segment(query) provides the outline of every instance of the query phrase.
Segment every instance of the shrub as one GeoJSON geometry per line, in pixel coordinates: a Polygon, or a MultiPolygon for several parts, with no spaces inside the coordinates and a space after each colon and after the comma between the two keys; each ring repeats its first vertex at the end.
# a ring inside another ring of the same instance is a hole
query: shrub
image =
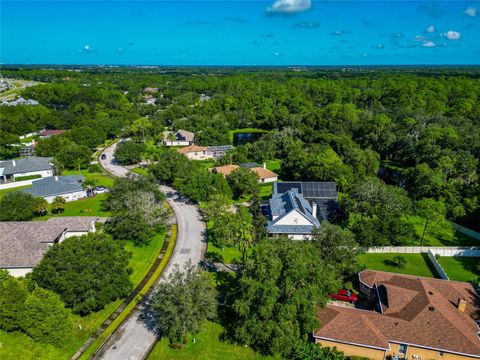
{"type": "Polygon", "coordinates": [[[23,191],[15,191],[6,194],[0,201],[0,221],[23,221],[30,220],[34,217],[33,209],[34,197],[31,195],[23,191]]]}
{"type": "Polygon", "coordinates": [[[62,197],[60,196],[56,196],[58,197],[55,197],[52,203],[51,209],[52,213],[57,214],[63,212],[65,209],[66,200],[62,197]]]}
{"type": "Polygon", "coordinates": [[[88,171],[90,173],[101,173],[102,171],[101,167],[97,164],[93,164],[89,166],[88,171]]]}
{"type": "Polygon", "coordinates": [[[42,216],[47,214],[48,212],[48,201],[41,197],[35,197],[32,205],[33,213],[38,216],[42,216]]]}

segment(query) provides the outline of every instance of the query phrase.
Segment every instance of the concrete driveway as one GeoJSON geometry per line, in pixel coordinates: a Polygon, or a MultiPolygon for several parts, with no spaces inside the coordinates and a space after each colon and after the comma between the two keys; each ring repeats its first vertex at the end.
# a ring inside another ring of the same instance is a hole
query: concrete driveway
{"type": "MultiPolygon", "coordinates": [[[[186,263],[199,264],[204,258],[206,249],[205,232],[205,224],[201,217],[198,207],[179,195],[174,189],[167,186],[161,186],[161,190],[166,194],[167,200],[175,214],[177,222],[177,242],[173,253],[160,281],[170,274],[176,265],[183,267],[186,263]]],[[[144,305],[140,305],[127,320],[110,338],[103,346],[95,358],[109,360],[139,360],[143,359],[155,342],[156,338],[155,334],[149,329],[147,324],[140,318],[144,305]]],[[[103,167],[113,174],[123,177],[130,172],[115,162],[113,155],[117,144],[115,144],[103,151],[106,156],[105,160],[100,160],[103,167]]]]}

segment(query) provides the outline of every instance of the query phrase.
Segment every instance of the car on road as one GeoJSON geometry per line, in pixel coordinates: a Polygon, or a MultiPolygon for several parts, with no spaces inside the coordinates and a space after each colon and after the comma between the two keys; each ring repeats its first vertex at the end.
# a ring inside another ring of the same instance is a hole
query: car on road
{"type": "Polygon", "coordinates": [[[106,160],[106,154],[102,154],[101,156],[101,160],[106,160]]]}
{"type": "Polygon", "coordinates": [[[336,300],[345,301],[351,303],[355,303],[358,299],[358,295],[353,292],[348,290],[342,289],[341,289],[335,294],[329,294],[329,297],[336,300]]]}

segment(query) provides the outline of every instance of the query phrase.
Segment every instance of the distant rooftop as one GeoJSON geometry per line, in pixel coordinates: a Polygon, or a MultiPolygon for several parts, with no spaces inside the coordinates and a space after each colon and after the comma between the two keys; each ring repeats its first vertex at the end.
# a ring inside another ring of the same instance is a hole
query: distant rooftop
{"type": "Polygon", "coordinates": [[[68,176],[58,176],[48,177],[37,180],[32,183],[32,187],[22,190],[34,196],[42,196],[40,197],[55,196],[84,190],[81,181],[84,179],[83,176],[77,175],[70,175],[68,176]]]}
{"type": "Polygon", "coordinates": [[[53,157],[42,157],[31,156],[23,158],[0,161],[0,175],[11,175],[21,173],[32,172],[37,171],[50,170],[53,168],[51,164],[53,157]]]}
{"type": "Polygon", "coordinates": [[[57,217],[51,218],[46,221],[22,221],[0,222],[0,268],[21,267],[33,267],[39,262],[50,247],[65,231],[76,232],[88,232],[93,222],[99,218],[93,217],[78,217],[57,217]]]}

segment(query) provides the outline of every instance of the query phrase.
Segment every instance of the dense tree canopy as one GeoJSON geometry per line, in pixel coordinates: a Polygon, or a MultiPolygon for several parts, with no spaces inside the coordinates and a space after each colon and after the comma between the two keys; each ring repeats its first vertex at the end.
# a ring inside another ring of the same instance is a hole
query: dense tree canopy
{"type": "Polygon", "coordinates": [[[144,176],[133,176],[126,178],[120,178],[116,179],[115,183],[108,196],[107,203],[112,213],[110,220],[107,226],[107,231],[113,235],[117,239],[131,240],[137,245],[143,245],[148,244],[150,240],[165,223],[167,214],[163,204],[164,196],[161,192],[156,184],[151,179],[144,176]]]}
{"type": "Polygon", "coordinates": [[[51,290],[58,294],[66,305],[75,312],[83,315],[101,309],[110,302],[128,295],[132,288],[129,278],[131,270],[128,266],[130,254],[124,249],[122,244],[113,240],[105,234],[90,234],[79,237],[68,238],[61,243],[53,245],[32,273],[32,280],[44,288],[51,290]]]}
{"type": "Polygon", "coordinates": [[[13,191],[5,194],[0,200],[0,221],[23,221],[32,219],[35,216],[34,211],[37,209],[34,209],[35,199],[32,195],[22,191],[13,191]]]}
{"type": "Polygon", "coordinates": [[[329,292],[336,291],[340,284],[332,267],[324,263],[319,257],[313,243],[307,243],[295,242],[285,238],[263,240],[254,249],[252,256],[248,258],[239,276],[238,287],[232,295],[233,323],[233,335],[235,339],[265,353],[279,353],[287,355],[298,345],[301,339],[306,340],[311,332],[319,325],[316,315],[317,306],[325,302],[329,292]]]}
{"type": "MultiPolygon", "coordinates": [[[[335,181],[342,193],[349,193],[367,177],[378,176],[388,184],[405,189],[409,197],[416,201],[426,197],[444,201],[448,218],[472,227],[478,226],[479,201],[480,111],[477,105],[480,94],[478,69],[356,69],[347,70],[309,69],[299,72],[284,70],[223,69],[212,72],[206,69],[145,70],[127,69],[93,69],[78,71],[25,69],[3,69],[6,76],[37,80],[45,83],[24,89],[22,95],[39,101],[41,105],[5,107],[0,115],[0,154],[5,157],[14,154],[19,135],[44,128],[66,129],[71,132],[40,141],[36,152],[57,158],[67,169],[85,165],[80,151],[69,143],[90,148],[97,142],[123,134],[153,144],[153,148],[162,140],[165,127],[194,131],[199,145],[217,145],[231,143],[231,130],[242,128],[256,128],[256,141],[240,144],[222,163],[282,159],[280,174],[283,180],[335,181]],[[145,105],[143,95],[144,87],[157,87],[157,105],[145,105]],[[207,94],[209,99],[201,102],[199,94],[207,94]]],[[[195,166],[185,166],[186,161],[165,165],[157,163],[156,177],[177,185],[187,195],[200,202],[219,185],[195,166]],[[190,181],[194,176],[199,176],[199,188],[190,181]]],[[[363,240],[374,222],[381,221],[381,244],[395,231],[405,234],[402,223],[394,224],[370,217],[365,223],[366,229],[350,229],[363,240]]],[[[398,244],[408,237],[401,236],[392,241],[398,244]]],[[[164,152],[160,157],[175,157],[172,152],[164,152]]]]}
{"type": "Polygon", "coordinates": [[[170,343],[177,344],[185,343],[187,335],[193,335],[197,334],[206,320],[214,318],[216,311],[216,303],[215,292],[208,277],[203,273],[198,273],[193,265],[189,264],[185,268],[181,270],[177,268],[171,273],[166,282],[162,282],[156,289],[152,299],[149,312],[153,315],[155,325],[158,333],[162,336],[168,337],[170,343]]]}

